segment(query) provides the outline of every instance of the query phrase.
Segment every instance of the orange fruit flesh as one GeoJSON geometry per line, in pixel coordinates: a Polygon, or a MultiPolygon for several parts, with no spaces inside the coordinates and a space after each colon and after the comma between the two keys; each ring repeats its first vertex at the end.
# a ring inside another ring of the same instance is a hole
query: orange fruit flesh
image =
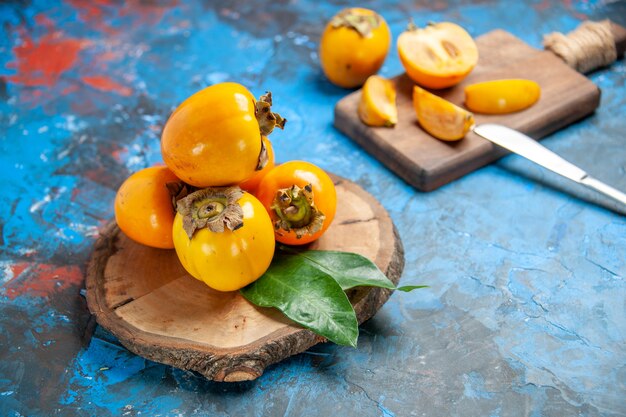
{"type": "Polygon", "coordinates": [[[437,138],[446,141],[454,141],[462,139],[474,124],[474,119],[471,113],[438,96],[427,91],[415,85],[413,92],[413,103],[420,126],[428,133],[437,138]]]}
{"type": "Polygon", "coordinates": [[[398,115],[396,104],[396,91],[394,82],[377,75],[373,75],[368,78],[363,87],[361,98],[358,108],[358,114],[364,124],[371,126],[380,126],[393,127],[397,123],[398,115]]]}
{"type": "Polygon", "coordinates": [[[461,27],[452,23],[444,22],[427,26],[426,28],[411,30],[402,33],[398,39],[398,50],[401,61],[408,75],[417,83],[425,87],[435,89],[450,87],[457,84],[467,76],[478,62],[478,50],[472,37],[461,27]]]}
{"type": "Polygon", "coordinates": [[[520,79],[502,79],[472,84],[465,88],[465,103],[468,109],[477,113],[492,114],[503,114],[515,112],[523,110],[535,104],[539,99],[541,92],[539,84],[532,80],[520,79]]]}

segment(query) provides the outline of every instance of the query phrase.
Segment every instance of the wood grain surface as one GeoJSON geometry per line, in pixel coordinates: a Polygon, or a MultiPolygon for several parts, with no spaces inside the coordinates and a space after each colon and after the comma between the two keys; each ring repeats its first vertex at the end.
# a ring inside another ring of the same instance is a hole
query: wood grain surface
{"type": "MultiPolygon", "coordinates": [[[[249,303],[237,292],[217,292],[187,274],[180,264],[174,251],[154,249],[136,243],[126,237],[113,221],[101,234],[89,264],[86,282],[89,309],[100,324],[118,337],[121,343],[133,352],[155,361],[198,372],[210,379],[220,381],[238,381],[256,379],[268,365],[305,350],[324,339],[290,321],[276,310],[256,307],[249,303]]],[[[404,265],[403,248],[391,219],[383,207],[372,197],[355,184],[333,176],[338,192],[338,206],[335,221],[322,237],[311,245],[310,249],[350,251],[370,258],[394,283],[398,282],[404,265]]],[[[389,297],[391,292],[385,289],[358,288],[348,293],[360,323],[373,316],[389,297]]]]}
{"type": "MultiPolygon", "coordinates": [[[[458,105],[463,106],[465,86],[473,83],[504,78],[522,78],[534,80],[541,86],[541,98],[536,104],[526,110],[506,115],[487,115],[475,114],[476,123],[500,123],[539,139],[594,112],[599,105],[600,91],[593,82],[569,67],[560,59],[550,52],[535,49],[511,34],[502,30],[495,30],[476,39],[480,57],[478,65],[461,84],[435,93],[458,105]]],[[[399,120],[395,128],[373,127],[365,126],[358,118],[356,109],[361,95],[360,90],[353,92],[338,102],[335,108],[334,126],[349,137],[411,185],[422,191],[431,191],[487,164],[506,154],[504,150],[470,132],[459,142],[446,142],[435,139],[419,127],[412,104],[412,81],[404,74],[394,78],[398,92],[397,100],[399,120]]],[[[622,27],[613,25],[619,55],[623,53],[626,36],[622,27]]]]}

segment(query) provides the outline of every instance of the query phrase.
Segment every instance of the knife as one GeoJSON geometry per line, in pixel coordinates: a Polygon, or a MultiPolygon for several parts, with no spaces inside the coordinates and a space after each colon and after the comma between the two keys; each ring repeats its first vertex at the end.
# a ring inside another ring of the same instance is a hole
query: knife
{"type": "Polygon", "coordinates": [[[607,196],[625,205],[626,205],[626,194],[592,177],[583,170],[559,156],[528,136],[515,130],[502,125],[492,124],[482,124],[472,127],[472,131],[479,136],[562,176],[607,196]]]}

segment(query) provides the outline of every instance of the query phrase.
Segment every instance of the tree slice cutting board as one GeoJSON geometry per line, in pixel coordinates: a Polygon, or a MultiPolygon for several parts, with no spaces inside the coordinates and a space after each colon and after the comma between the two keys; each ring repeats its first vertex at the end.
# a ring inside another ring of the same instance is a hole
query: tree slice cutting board
{"type": "MultiPolygon", "coordinates": [[[[487,123],[499,123],[520,131],[538,139],[590,114],[599,106],[600,92],[597,86],[583,75],[572,69],[551,52],[535,49],[513,35],[502,30],[496,30],[476,38],[479,51],[479,62],[467,78],[459,85],[443,90],[433,92],[462,107],[464,99],[464,87],[472,83],[505,78],[523,78],[537,81],[541,88],[541,99],[527,110],[507,115],[475,115],[476,124],[487,123]]],[[[361,94],[360,90],[353,92],[338,102],[335,108],[334,126],[352,139],[411,185],[422,191],[430,191],[479,168],[504,155],[505,151],[471,132],[459,142],[446,142],[435,139],[419,127],[412,104],[412,88],[414,84],[405,73],[394,79],[397,87],[398,124],[394,128],[374,127],[365,126],[357,116],[357,108],[361,94]]],[[[626,33],[620,26],[612,25],[619,54],[623,53],[626,33]]]]}
{"type": "MultiPolygon", "coordinates": [[[[251,380],[260,376],[266,367],[287,357],[304,351],[324,339],[290,321],[277,310],[257,307],[249,303],[237,292],[226,293],[215,291],[186,273],[173,250],[160,250],[141,245],[127,238],[112,221],[102,232],[88,266],[86,281],[88,307],[100,325],[112,332],[130,351],[155,361],[198,372],[208,378],[217,381],[234,381],[251,380]]],[[[344,179],[333,177],[338,191],[338,205],[335,219],[325,234],[310,246],[311,249],[347,251],[358,253],[372,260],[394,283],[398,283],[404,265],[403,248],[393,223],[386,211],[376,200],[357,185],[344,179]]],[[[373,316],[390,296],[391,290],[376,288],[357,288],[347,292],[360,323],[373,316]]]]}

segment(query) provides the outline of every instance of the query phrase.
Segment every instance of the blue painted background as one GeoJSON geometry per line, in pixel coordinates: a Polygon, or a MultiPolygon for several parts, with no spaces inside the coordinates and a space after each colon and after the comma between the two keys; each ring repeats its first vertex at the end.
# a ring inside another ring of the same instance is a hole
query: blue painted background
{"type": "MultiPolygon", "coordinates": [[[[626,416],[626,221],[603,200],[513,155],[431,193],[417,193],[332,127],[333,105],[348,92],[328,84],[318,66],[317,45],[324,23],[348,2],[288,1],[121,2],[108,0],[55,2],[28,0],[0,2],[0,357],[0,416],[244,416],[307,416],[330,415],[361,416],[626,416]],[[360,184],[382,202],[397,224],[407,252],[403,283],[426,283],[431,288],[408,294],[396,293],[374,318],[362,326],[358,349],[321,345],[270,368],[258,381],[238,384],[211,383],[196,375],[148,361],[126,351],[112,336],[92,322],[81,293],[86,264],[99,229],[112,218],[115,190],[130,173],[160,161],[159,133],[171,110],[186,97],[209,84],[229,80],[241,82],[257,95],[272,90],[276,109],[289,120],[286,130],[272,137],[278,160],[305,159],[360,184]]],[[[383,14],[396,40],[411,16],[419,26],[429,21],[454,21],[476,36],[501,27],[539,48],[542,33],[573,30],[581,20],[609,17],[626,27],[626,1],[429,1],[397,2],[378,0],[359,3],[383,14]]],[[[603,90],[601,106],[594,115],[546,139],[543,143],[606,182],[626,191],[626,63],[622,60],[590,77],[603,90]]],[[[381,72],[391,77],[403,71],[393,47],[381,72]]]]}

